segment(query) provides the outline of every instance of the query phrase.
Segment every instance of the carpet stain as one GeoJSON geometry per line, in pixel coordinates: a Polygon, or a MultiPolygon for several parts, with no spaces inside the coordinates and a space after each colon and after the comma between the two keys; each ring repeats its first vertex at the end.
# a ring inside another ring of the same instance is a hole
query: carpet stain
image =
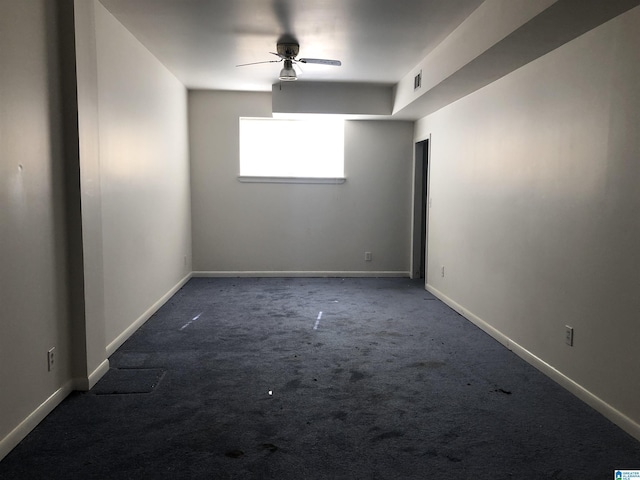
{"type": "Polygon", "coordinates": [[[279,312],[277,313],[270,313],[269,316],[273,318],[292,318],[296,316],[294,312],[279,312]]]}
{"type": "Polygon", "coordinates": [[[553,479],[560,479],[566,477],[563,475],[563,471],[562,469],[558,469],[556,470],[555,470],[550,478],[553,479]]]}
{"type": "Polygon", "coordinates": [[[378,442],[389,439],[394,438],[398,438],[404,436],[404,432],[398,431],[389,431],[380,434],[376,436],[371,439],[372,442],[378,442]]]}
{"type": "MultiPolygon", "coordinates": [[[[388,331],[384,330],[376,334],[377,336],[390,337],[402,337],[404,336],[400,333],[392,331],[388,331]]],[[[394,319],[389,319],[392,320],[394,319]]]]}
{"type": "Polygon", "coordinates": [[[446,433],[442,436],[442,440],[445,444],[450,442],[458,438],[459,437],[458,433],[454,432],[455,431],[451,431],[446,433]]]}
{"type": "Polygon", "coordinates": [[[350,382],[353,383],[357,382],[364,379],[367,375],[363,373],[358,371],[352,370],[351,373],[350,382]]]}
{"type": "Polygon", "coordinates": [[[495,389],[494,392],[499,393],[501,393],[506,395],[510,395],[513,393],[510,391],[508,391],[501,388],[497,389],[495,389]]]}
{"type": "Polygon", "coordinates": [[[424,362],[417,362],[410,365],[410,367],[416,368],[420,368],[433,369],[442,367],[446,365],[446,363],[445,362],[435,361],[428,361],[424,362]]]}
{"type": "Polygon", "coordinates": [[[278,449],[279,448],[275,445],[270,443],[264,443],[259,447],[263,450],[266,450],[272,453],[276,452],[278,449]]]}
{"type": "Polygon", "coordinates": [[[345,421],[348,415],[348,413],[344,411],[335,411],[331,413],[331,415],[332,417],[337,420],[345,421]]]}
{"type": "Polygon", "coordinates": [[[226,456],[230,458],[241,458],[243,455],[244,457],[244,452],[241,450],[237,449],[233,449],[226,452],[225,451],[225,456],[226,456]]]}
{"type": "Polygon", "coordinates": [[[288,382],[287,383],[284,388],[285,391],[295,390],[299,388],[301,384],[301,380],[299,379],[295,379],[288,382]]]}

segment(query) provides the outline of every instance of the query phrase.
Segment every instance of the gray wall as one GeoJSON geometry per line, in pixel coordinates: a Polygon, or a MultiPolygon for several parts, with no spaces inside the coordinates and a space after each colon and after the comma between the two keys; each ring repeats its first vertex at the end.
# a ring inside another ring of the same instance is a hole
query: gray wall
{"type": "MultiPolygon", "coordinates": [[[[348,121],[345,126],[345,183],[336,185],[244,183],[238,181],[238,125],[240,116],[271,116],[271,95],[267,93],[250,93],[191,91],[189,95],[189,121],[192,179],[193,267],[196,272],[281,274],[285,272],[302,274],[325,273],[329,275],[354,274],[409,275],[412,154],[412,122],[348,121]],[[364,262],[364,251],[373,252],[373,262],[364,262]]],[[[286,149],[286,139],[273,139],[282,144],[286,149]]]]}
{"type": "Polygon", "coordinates": [[[638,361],[640,290],[640,135],[640,8],[636,8],[588,33],[473,94],[417,122],[414,140],[421,140],[431,135],[431,195],[433,204],[429,212],[429,255],[428,286],[502,341],[640,438],[640,404],[636,395],[640,389],[640,365],[638,361]],[[565,324],[575,328],[575,346],[564,345],[565,324]]]}
{"type": "Polygon", "coordinates": [[[108,367],[107,356],[164,302],[190,275],[191,239],[186,89],[95,0],[30,0],[26,2],[0,0],[0,135],[0,460],[73,389],[89,388],[108,367]],[[55,370],[47,372],[47,350],[56,347],[55,370]],[[76,52],[62,37],[73,40],[75,7],[76,52]]]}
{"type": "MultiPolygon", "coordinates": [[[[0,440],[4,439],[15,427],[72,378],[69,349],[70,325],[67,306],[66,265],[62,132],[60,127],[62,123],[57,44],[57,25],[54,5],[46,0],[26,2],[0,1],[0,134],[0,392],[0,440]],[[53,346],[58,347],[58,360],[55,372],[47,372],[46,351],[53,346]]],[[[15,442],[16,438],[0,443],[0,459],[15,442]]]]}
{"type": "Polygon", "coordinates": [[[100,4],[96,2],[96,35],[98,86],[100,182],[102,214],[102,247],[104,276],[105,334],[110,353],[128,337],[132,327],[147,319],[156,302],[165,296],[191,272],[191,237],[186,88],[154,57],[100,4]]]}

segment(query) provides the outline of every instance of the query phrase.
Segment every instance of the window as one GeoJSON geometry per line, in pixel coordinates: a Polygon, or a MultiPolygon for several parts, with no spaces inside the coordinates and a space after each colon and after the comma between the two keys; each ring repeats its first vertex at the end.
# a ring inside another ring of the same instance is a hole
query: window
{"type": "Polygon", "coordinates": [[[321,182],[325,181],[333,183],[344,181],[344,121],[340,119],[308,119],[302,120],[263,118],[240,118],[240,181],[304,181],[321,182]]]}

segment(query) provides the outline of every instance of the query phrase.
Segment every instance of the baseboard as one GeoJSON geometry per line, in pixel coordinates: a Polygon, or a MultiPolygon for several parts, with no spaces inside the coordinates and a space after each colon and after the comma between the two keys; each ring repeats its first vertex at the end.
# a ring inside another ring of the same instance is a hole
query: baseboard
{"type": "Polygon", "coordinates": [[[545,374],[574,395],[593,408],[636,439],[640,441],[640,425],[624,414],[588,390],[536,356],[523,347],[514,342],[511,342],[511,350],[523,359],[545,374]]]}
{"type": "Polygon", "coordinates": [[[88,391],[108,372],[110,364],[108,359],[106,359],[92,372],[91,372],[87,378],[74,378],[72,384],[73,390],[82,391],[88,391]]]}
{"type": "Polygon", "coordinates": [[[15,428],[4,438],[0,442],[0,461],[12,450],[50,413],[74,390],[87,391],[95,385],[109,369],[109,361],[105,360],[86,378],[76,378],[68,381],[30,414],[15,428]]]}
{"type": "Polygon", "coordinates": [[[297,278],[301,277],[318,278],[347,278],[370,277],[374,278],[383,277],[410,277],[410,271],[193,271],[193,277],[212,277],[229,278],[241,277],[254,278],[258,277],[279,278],[287,278],[292,277],[297,278]]]}
{"type": "Polygon", "coordinates": [[[111,356],[121,345],[161,307],[193,276],[190,273],[184,277],[173,287],[167,292],[157,301],[150,307],[115,339],[106,346],[106,353],[107,357],[111,356]]]}
{"type": "Polygon", "coordinates": [[[633,437],[640,441],[640,425],[636,422],[552,366],[526,349],[450,298],[432,286],[427,284],[426,289],[431,293],[502,344],[528,363],[543,373],[584,402],[593,408],[633,437]]]}
{"type": "Polygon", "coordinates": [[[5,437],[0,440],[0,461],[12,450],[51,412],[73,391],[73,381],[69,381],[50,396],[5,437]]]}

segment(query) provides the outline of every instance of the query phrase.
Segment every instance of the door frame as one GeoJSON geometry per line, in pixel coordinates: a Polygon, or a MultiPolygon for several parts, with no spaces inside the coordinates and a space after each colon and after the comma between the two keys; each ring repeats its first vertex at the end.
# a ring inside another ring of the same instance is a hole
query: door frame
{"type": "Polygon", "coordinates": [[[421,256],[424,251],[424,271],[425,287],[427,283],[428,261],[428,241],[429,209],[431,201],[430,194],[430,187],[431,147],[432,141],[430,133],[427,138],[420,140],[414,142],[413,181],[412,220],[411,255],[411,278],[416,279],[421,277],[421,256]],[[423,209],[423,198],[427,199],[423,209]],[[426,175],[426,181],[422,180],[426,175]]]}

